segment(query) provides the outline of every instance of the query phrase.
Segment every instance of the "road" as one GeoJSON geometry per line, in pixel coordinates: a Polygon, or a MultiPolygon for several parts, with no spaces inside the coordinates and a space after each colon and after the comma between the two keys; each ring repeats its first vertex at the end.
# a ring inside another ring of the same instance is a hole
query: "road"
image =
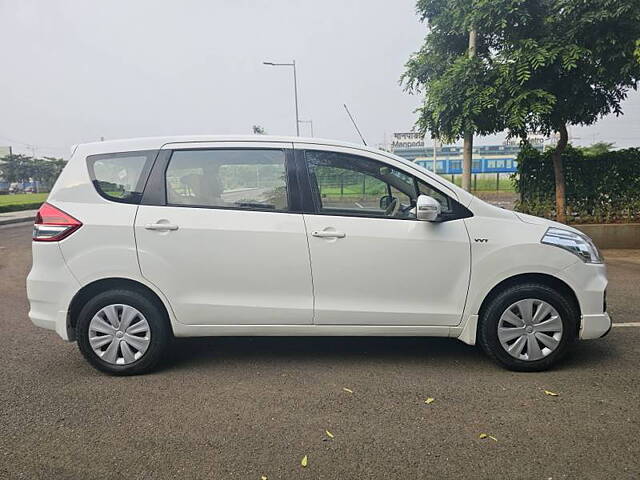
{"type": "MultiPolygon", "coordinates": [[[[508,372],[494,365],[475,348],[452,339],[406,338],[230,338],[178,340],[160,369],[153,374],[128,378],[108,377],[92,369],[82,358],[75,345],[63,342],[51,332],[34,327],[28,319],[24,280],[30,267],[30,225],[0,227],[0,478],[36,479],[161,479],[165,478],[242,479],[373,479],[471,478],[584,479],[637,479],[640,475],[640,327],[615,327],[606,339],[580,343],[569,358],[553,371],[534,374],[508,372]],[[308,455],[308,467],[300,466],[304,455],[308,455]],[[560,394],[554,397],[544,394],[544,389],[560,394]],[[428,396],[436,399],[428,406],[424,401],[428,396]],[[478,437],[484,432],[497,440],[478,437]]],[[[615,322],[637,322],[640,317],[640,252],[605,252],[610,270],[609,306],[615,322]]]]}

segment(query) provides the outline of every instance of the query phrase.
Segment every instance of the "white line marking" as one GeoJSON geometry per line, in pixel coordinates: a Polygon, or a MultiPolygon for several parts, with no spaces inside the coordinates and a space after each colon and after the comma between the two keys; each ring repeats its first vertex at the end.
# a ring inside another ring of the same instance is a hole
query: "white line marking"
{"type": "Polygon", "coordinates": [[[615,327],[640,327],[640,322],[627,322],[623,323],[613,323],[612,326],[615,327]]]}

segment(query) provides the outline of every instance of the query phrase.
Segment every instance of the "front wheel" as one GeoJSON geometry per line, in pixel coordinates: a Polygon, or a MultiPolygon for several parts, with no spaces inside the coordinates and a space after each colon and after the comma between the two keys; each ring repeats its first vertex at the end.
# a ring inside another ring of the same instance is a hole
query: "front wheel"
{"type": "Polygon", "coordinates": [[[144,373],[150,370],[157,364],[169,340],[169,332],[165,312],[145,294],[132,290],[111,290],[102,293],[89,300],[80,311],[76,327],[76,336],[79,348],[86,359],[96,368],[104,372],[117,375],[128,375],[144,373]]]}
{"type": "Polygon", "coordinates": [[[573,302],[561,293],[546,285],[532,283],[511,286],[493,298],[484,310],[479,321],[478,336],[480,346],[494,361],[509,369],[519,371],[541,371],[549,368],[563,357],[577,337],[579,315],[573,302]]]}

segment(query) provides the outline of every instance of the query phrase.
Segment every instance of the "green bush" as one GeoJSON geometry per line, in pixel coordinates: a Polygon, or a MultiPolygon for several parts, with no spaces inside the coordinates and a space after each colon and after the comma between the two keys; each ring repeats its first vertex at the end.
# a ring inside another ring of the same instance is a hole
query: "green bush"
{"type": "MultiPolygon", "coordinates": [[[[611,223],[640,221],[640,148],[631,148],[586,157],[582,151],[569,146],[563,154],[563,163],[566,185],[567,219],[574,223],[611,223]]],[[[515,178],[516,190],[520,195],[520,199],[516,204],[516,210],[538,216],[555,218],[555,183],[551,156],[552,150],[540,152],[525,144],[518,157],[518,172],[515,178]]]]}

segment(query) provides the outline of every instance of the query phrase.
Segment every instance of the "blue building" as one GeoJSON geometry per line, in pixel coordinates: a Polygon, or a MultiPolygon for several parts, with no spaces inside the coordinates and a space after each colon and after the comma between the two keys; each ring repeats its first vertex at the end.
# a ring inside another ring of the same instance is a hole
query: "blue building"
{"type": "MultiPolygon", "coordinates": [[[[473,148],[473,154],[472,173],[477,174],[500,173],[514,173],[517,169],[517,157],[520,150],[520,145],[507,143],[502,145],[477,146],[473,148]]],[[[432,171],[434,162],[433,147],[425,147],[422,142],[417,142],[413,139],[402,139],[396,140],[396,135],[408,135],[406,134],[395,134],[391,150],[394,154],[416,163],[432,171]]],[[[463,148],[459,146],[448,146],[436,147],[436,173],[446,175],[462,174],[462,164],[463,148]]],[[[544,147],[543,140],[534,142],[533,147],[542,151],[544,147]]]]}

